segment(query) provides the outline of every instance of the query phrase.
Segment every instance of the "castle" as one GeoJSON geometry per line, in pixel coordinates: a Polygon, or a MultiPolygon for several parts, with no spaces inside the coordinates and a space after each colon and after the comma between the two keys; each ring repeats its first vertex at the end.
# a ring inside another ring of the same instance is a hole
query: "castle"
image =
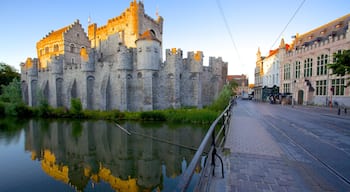
{"type": "Polygon", "coordinates": [[[220,58],[209,57],[209,66],[203,66],[203,51],[187,52],[187,58],[183,58],[183,53],[181,49],[167,49],[165,53],[165,59],[163,63],[162,48],[163,19],[160,15],[156,20],[145,14],[143,3],[135,0],[130,3],[130,7],[119,16],[108,20],[106,25],[99,27],[95,23],[89,24],[87,35],[78,20],[72,24],[50,33],[36,44],[38,58],[29,58],[21,64],[21,79],[23,100],[30,106],[37,106],[44,98],[51,106],[70,108],[72,98],[79,98],[84,109],[95,110],[144,111],[157,109],[176,108],[187,106],[202,107],[210,104],[218,95],[226,80],[228,64],[220,58]]]}

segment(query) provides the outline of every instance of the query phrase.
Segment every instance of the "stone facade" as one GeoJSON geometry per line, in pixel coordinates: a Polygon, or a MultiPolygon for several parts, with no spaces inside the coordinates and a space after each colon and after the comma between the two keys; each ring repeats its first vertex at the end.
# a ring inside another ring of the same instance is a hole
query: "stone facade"
{"type": "MultiPolygon", "coordinates": [[[[348,81],[349,75],[342,77],[333,75],[331,70],[327,69],[327,64],[334,62],[333,54],[350,49],[350,31],[349,27],[350,21],[350,13],[335,20],[303,34],[296,34],[294,40],[290,45],[284,43],[283,38],[278,49],[274,50],[276,56],[275,60],[279,62],[279,92],[283,94],[290,94],[293,98],[295,104],[300,104],[305,105],[309,104],[318,105],[327,105],[350,106],[350,87],[346,86],[348,81]]],[[[269,75],[263,65],[267,62],[269,57],[263,57],[258,50],[257,64],[255,72],[255,81],[260,80],[265,78],[269,75]]],[[[263,81],[257,81],[255,88],[255,93],[259,92],[264,85],[263,81]]],[[[262,93],[258,99],[264,99],[262,93]]]]}
{"type": "Polygon", "coordinates": [[[57,31],[53,31],[37,43],[38,59],[28,58],[26,62],[21,63],[21,75],[23,99],[29,106],[37,106],[42,99],[47,100],[52,107],[63,107],[70,108],[71,98],[80,98],[84,109],[101,110],[142,111],[189,106],[201,107],[209,104],[214,100],[225,83],[227,72],[227,63],[220,58],[209,57],[209,66],[203,66],[203,52],[188,52],[187,58],[183,58],[183,52],[179,49],[166,49],[166,60],[162,62],[162,34],[163,20],[160,16],[156,21],[145,14],[142,2],[133,1],[128,9],[119,16],[108,21],[107,25],[98,28],[96,24],[89,24],[88,36],[78,21],[57,31]]]}

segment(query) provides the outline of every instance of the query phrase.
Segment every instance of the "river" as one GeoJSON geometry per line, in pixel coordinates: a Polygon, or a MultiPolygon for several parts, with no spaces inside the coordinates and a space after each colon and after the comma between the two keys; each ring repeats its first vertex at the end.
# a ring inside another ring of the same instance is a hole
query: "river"
{"type": "MultiPolygon", "coordinates": [[[[144,123],[136,122],[120,122],[68,120],[24,120],[2,119],[0,123],[0,174],[1,172],[0,191],[146,191],[172,191],[177,184],[180,176],[192,158],[206,132],[204,127],[185,124],[172,124],[148,122],[144,123]]],[[[198,179],[203,163],[197,167],[191,187],[198,179]]]]}

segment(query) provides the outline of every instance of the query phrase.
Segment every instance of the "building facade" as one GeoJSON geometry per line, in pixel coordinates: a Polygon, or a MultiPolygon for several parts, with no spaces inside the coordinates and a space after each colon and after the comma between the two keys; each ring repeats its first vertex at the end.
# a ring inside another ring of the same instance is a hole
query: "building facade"
{"type": "Polygon", "coordinates": [[[38,58],[28,58],[26,62],[21,63],[21,76],[23,99],[29,106],[37,106],[42,100],[46,100],[51,106],[70,108],[71,98],[77,98],[81,100],[84,109],[99,110],[141,111],[189,106],[201,107],[210,104],[217,96],[226,81],[227,71],[227,63],[220,58],[209,57],[209,66],[203,66],[203,52],[188,52],[187,58],[183,58],[183,53],[181,49],[166,49],[166,58],[163,63],[162,48],[163,18],[159,16],[155,20],[145,14],[143,2],[132,1],[129,7],[119,16],[108,20],[106,25],[99,27],[95,24],[90,24],[86,35],[79,21],[50,33],[37,43],[38,58]]]}
{"type": "Polygon", "coordinates": [[[349,26],[350,18],[350,14],[344,16],[319,27],[303,34],[296,34],[291,44],[285,44],[282,38],[279,48],[270,52],[268,57],[261,56],[260,49],[258,51],[255,72],[255,85],[254,89],[258,100],[264,100],[264,87],[270,87],[272,82],[279,87],[279,93],[291,95],[295,104],[306,105],[310,104],[315,105],[327,105],[350,106],[350,88],[346,86],[348,81],[349,75],[343,77],[332,74],[332,71],[327,68],[327,64],[334,62],[333,54],[341,52],[350,49],[350,31],[349,26]],[[272,71],[269,72],[268,67],[272,65],[272,71]],[[274,68],[273,63],[276,63],[274,68]]]}
{"type": "Polygon", "coordinates": [[[333,75],[331,70],[327,68],[327,64],[334,62],[334,53],[343,52],[341,51],[350,49],[350,31],[349,26],[350,18],[350,14],[344,16],[319,27],[303,34],[296,34],[296,35],[289,49],[285,53],[282,61],[280,70],[281,76],[281,89],[282,93],[292,93],[293,99],[295,103],[305,105],[309,104],[320,105],[329,105],[350,106],[350,88],[346,86],[348,81],[349,75],[343,76],[344,77],[333,75]]]}
{"type": "Polygon", "coordinates": [[[263,82],[264,72],[263,65],[263,61],[265,57],[261,55],[261,52],[259,47],[256,56],[256,64],[254,76],[255,83],[254,84],[254,100],[261,101],[262,99],[262,94],[263,82]]]}
{"type": "Polygon", "coordinates": [[[227,82],[234,81],[236,82],[238,86],[237,87],[234,91],[236,96],[248,96],[248,94],[251,94],[251,91],[249,87],[249,81],[247,76],[243,74],[241,75],[228,75],[227,78],[227,82]]]}

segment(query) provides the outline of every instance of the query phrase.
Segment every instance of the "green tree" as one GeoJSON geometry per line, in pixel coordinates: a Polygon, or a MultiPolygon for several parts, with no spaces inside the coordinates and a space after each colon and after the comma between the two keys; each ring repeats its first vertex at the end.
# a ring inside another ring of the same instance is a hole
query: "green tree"
{"type": "MultiPolygon", "coordinates": [[[[335,62],[330,64],[328,64],[328,68],[332,69],[333,74],[335,74],[339,76],[344,76],[348,74],[350,74],[350,50],[345,50],[342,52],[336,53],[334,54],[334,58],[335,62]]],[[[347,85],[350,85],[350,81],[348,81],[347,85]]]]}
{"type": "Polygon", "coordinates": [[[8,115],[15,116],[19,115],[23,115],[23,111],[26,110],[22,101],[21,94],[21,87],[19,80],[15,78],[7,85],[1,85],[2,90],[2,94],[0,96],[0,102],[1,106],[3,106],[5,114],[8,115]]]}
{"type": "Polygon", "coordinates": [[[0,94],[2,93],[2,85],[7,85],[15,79],[19,80],[20,79],[20,75],[14,68],[9,65],[6,64],[2,62],[0,62],[0,94]]]}
{"type": "Polygon", "coordinates": [[[209,110],[210,109],[214,111],[221,111],[225,109],[225,108],[229,103],[233,94],[233,89],[231,84],[227,84],[229,85],[224,85],[224,86],[219,94],[218,98],[209,106],[209,110]]]}

